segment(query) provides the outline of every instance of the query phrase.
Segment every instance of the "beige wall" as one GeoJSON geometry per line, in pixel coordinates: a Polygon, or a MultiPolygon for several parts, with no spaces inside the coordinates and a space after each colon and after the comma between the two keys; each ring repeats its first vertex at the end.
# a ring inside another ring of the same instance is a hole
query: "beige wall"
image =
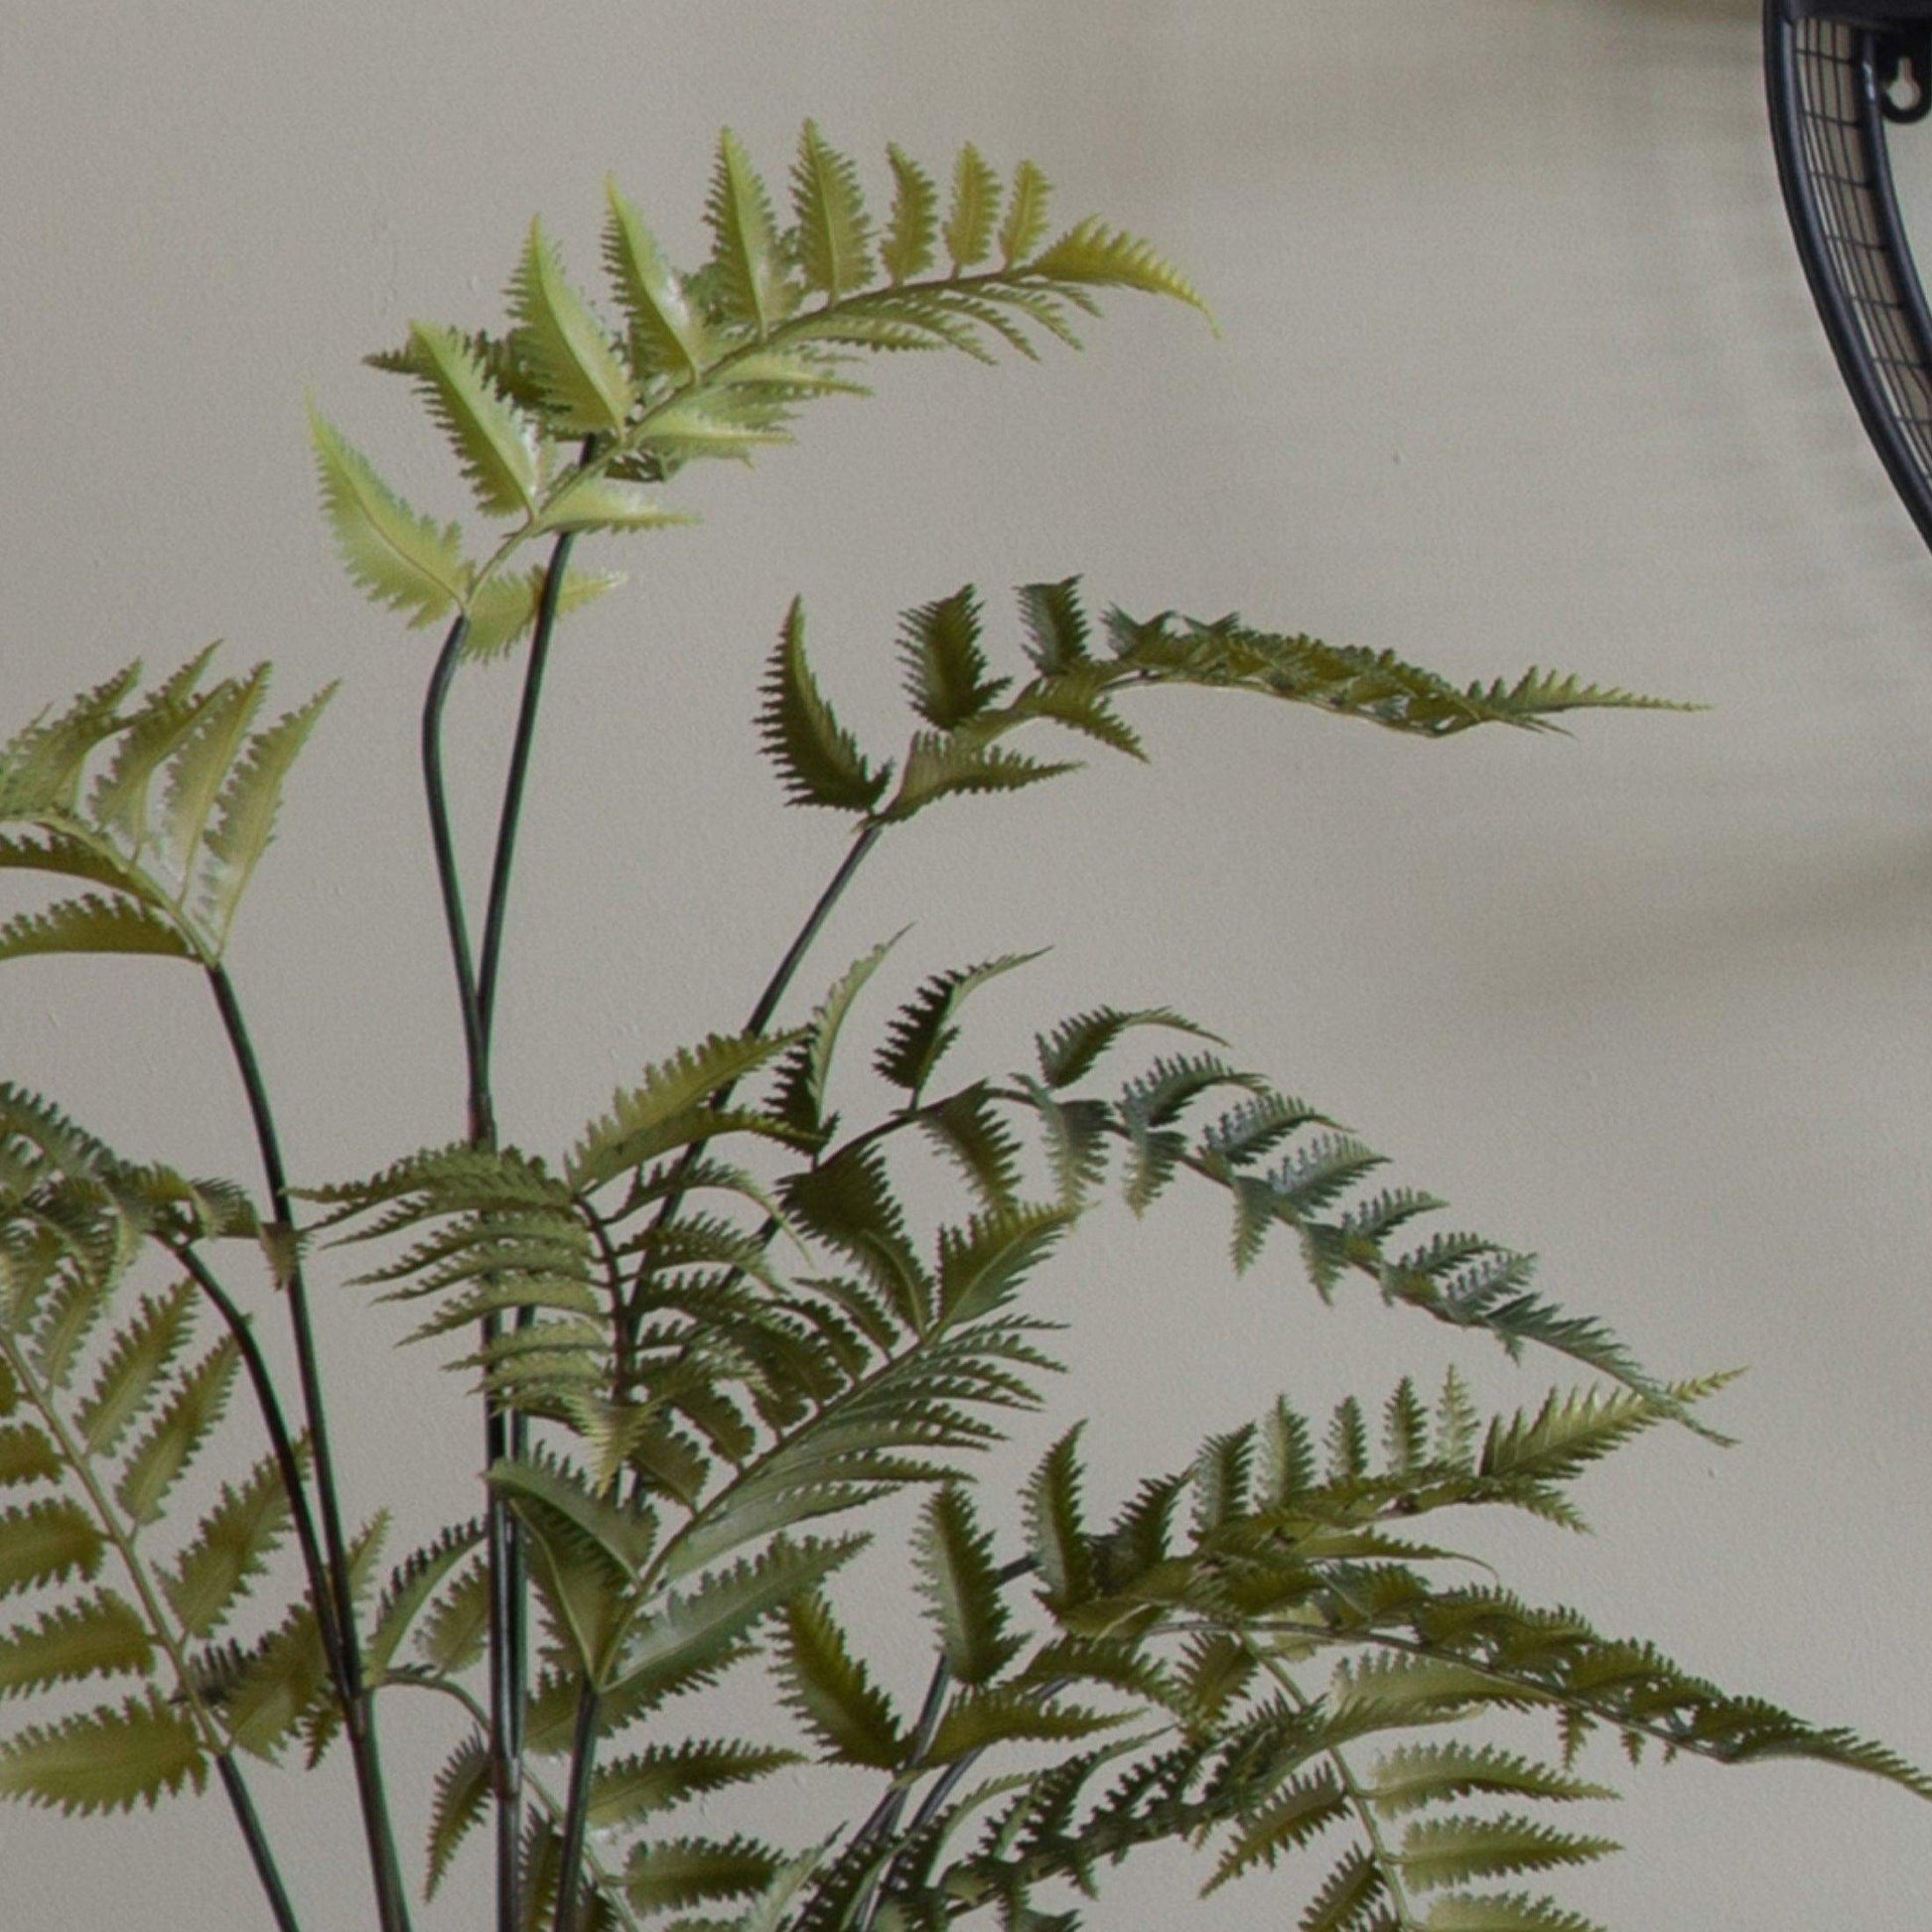
{"type": "MultiPolygon", "coordinates": [[[[1584,719],[1574,741],[1490,734],[1435,748],[1250,705],[1147,707],[1155,762],[923,824],[885,856],[826,940],[825,973],[911,916],[907,973],[1052,941],[1052,958],[986,1001],[990,1055],[1080,1001],[1176,1002],[1361,1130],[1473,1223],[1540,1251],[1552,1293],[1609,1318],[1670,1373],[1751,1365],[1722,1412],[1740,1449],[1657,1438],[1587,1488],[1602,1534],[1588,1545],[1526,1529],[1509,1546],[1529,1587],[1660,1638],[1686,1663],[1932,1758],[1928,1213],[1932,565],[1862,441],[1804,292],[1772,180],[1751,0],[1056,0],[330,5],[11,0],[0,16],[0,394],[8,535],[0,683],[7,725],[139,652],[165,666],[212,635],[279,663],[286,694],[345,677],[234,953],[303,1175],[337,1176],[460,1130],[459,1067],[409,759],[428,646],[345,588],[319,531],[301,420],[304,391],[432,501],[446,487],[429,442],[359,357],[420,317],[487,323],[529,213],[540,208],[588,275],[607,169],[692,253],[712,138],[729,121],[775,176],[806,112],[844,147],[1036,158],[1062,197],[1157,237],[1214,301],[1223,340],[1182,311],[1119,299],[1083,356],[1006,368],[882,366],[878,401],[817,411],[797,449],[695,484],[705,527],[635,544],[631,587],[565,637],[503,1011],[502,1112],[516,1139],[552,1147],[647,1057],[740,1014],[836,850],[836,832],[779,810],[745,730],[761,653],[791,594],[805,595],[826,681],[884,736],[893,614],[955,587],[1085,572],[1097,601],[1252,619],[1406,652],[1462,677],[1549,663],[1713,705],[1706,716],[1584,719]]],[[[1240,1285],[1223,1280],[1220,1221],[1177,1204],[1145,1230],[1103,1227],[1057,1286],[1103,1492],[1290,1389],[1316,1403],[1446,1359],[1414,1318],[1314,1305],[1286,1252],[1240,1285]]],[[[1725,1774],[1655,1771],[1609,1822],[1633,1852],[1572,1895],[1626,1927],[1923,1927],[1932,1812],[1881,1785],[1795,1767],[1725,1774]]],[[[208,1012],[186,975],[33,961],[0,983],[5,1066],[137,1150],[245,1173],[249,1152],[208,1012]]],[[[162,1932],[267,1923],[213,1797],[124,1825],[0,1815],[0,1927],[162,1932]]],[[[394,1498],[408,1537],[467,1507],[475,1446],[450,1382],[342,1292],[326,1308],[357,1502],[394,1498]]],[[[367,1923],[341,1775],[264,1795],[316,1932],[367,1923]]],[[[462,774],[488,784],[506,681],[478,678],[461,707],[462,774]]],[[[1288,1893],[1265,1882],[1215,1898],[1201,1925],[1280,1926],[1288,1893]]],[[[1095,1911],[1094,1924],[1150,1932],[1186,1896],[1181,1878],[1095,1911]]],[[[1533,1401],[1548,1373],[1476,1360],[1490,1392],[1533,1401]]],[[[447,1740],[395,1719],[394,1756],[422,1773],[447,1740]]],[[[1932,209],[1932,132],[1907,185],[1932,209]]],[[[476,1891],[427,1924],[481,1924],[476,1891]]]]}

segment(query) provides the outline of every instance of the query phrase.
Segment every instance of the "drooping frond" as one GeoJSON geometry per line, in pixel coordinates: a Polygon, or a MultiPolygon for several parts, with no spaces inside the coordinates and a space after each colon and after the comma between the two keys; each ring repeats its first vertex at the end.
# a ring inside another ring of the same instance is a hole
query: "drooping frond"
{"type": "Polygon", "coordinates": [[[877,802],[891,778],[891,765],[875,770],[822,695],[805,656],[803,604],[794,598],[767,668],[759,723],[760,745],[777,769],[788,802],[867,814],[877,802]]]}

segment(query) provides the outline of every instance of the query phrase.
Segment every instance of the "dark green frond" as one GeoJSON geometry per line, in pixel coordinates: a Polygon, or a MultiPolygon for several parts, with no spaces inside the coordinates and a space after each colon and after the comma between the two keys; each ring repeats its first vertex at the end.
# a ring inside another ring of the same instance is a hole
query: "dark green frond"
{"type": "Polygon", "coordinates": [[[890,1025],[887,1040],[874,1059],[881,1076],[911,1093],[915,1104],[940,1060],[959,1035],[958,1015],[967,1000],[984,985],[1041,956],[1038,952],[1006,955],[966,968],[948,969],[926,981],[913,1000],[899,1010],[890,1025]]]}
{"type": "Polygon", "coordinates": [[[907,611],[902,618],[900,652],[908,700],[913,710],[941,732],[949,732],[981,715],[1010,684],[1010,679],[993,677],[980,641],[980,608],[976,592],[968,585],[953,595],[907,611]]]}
{"type": "Polygon", "coordinates": [[[923,1511],[914,1547],[919,1588],[937,1624],[941,1648],[954,1680],[967,1687],[987,1683],[1018,1653],[1024,1639],[1009,1632],[1010,1619],[990,1534],[980,1527],[965,1489],[949,1483],[933,1491],[923,1511]]]}
{"type": "Polygon", "coordinates": [[[877,803],[891,779],[891,765],[875,770],[821,694],[805,655],[803,604],[794,599],[767,668],[759,720],[759,742],[776,768],[789,803],[868,813],[877,803]]]}
{"type": "Polygon", "coordinates": [[[773,1658],[784,1704],[816,1739],[828,1761],[896,1770],[906,1756],[907,1734],[888,1696],[875,1683],[821,1595],[797,1597],[785,1608],[783,1633],[773,1658]]]}

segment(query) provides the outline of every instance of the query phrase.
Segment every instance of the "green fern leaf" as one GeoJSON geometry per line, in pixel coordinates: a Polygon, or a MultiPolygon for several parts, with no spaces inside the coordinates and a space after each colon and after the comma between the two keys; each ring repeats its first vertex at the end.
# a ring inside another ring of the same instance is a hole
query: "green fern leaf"
{"type": "Polygon", "coordinates": [[[963,1324],[981,1319],[1008,1305],[1027,1275],[1043,1261],[1077,1216],[1064,1205],[1014,1205],[991,1208],[974,1217],[965,1229],[943,1228],[939,1244],[939,1300],[942,1318],[949,1324],[963,1324]]]}
{"type": "Polygon", "coordinates": [[[113,1590],[98,1590],[75,1603],[49,1610],[33,1625],[19,1625],[0,1633],[0,1698],[98,1675],[146,1674],[151,1667],[155,1646],[141,1615],[113,1590]]]}
{"type": "Polygon", "coordinates": [[[542,531],[628,533],[692,524],[696,516],[669,507],[646,485],[599,475],[581,475],[567,484],[544,508],[535,526],[542,531]]]}
{"type": "Polygon", "coordinates": [[[468,600],[471,573],[462,558],[460,532],[454,523],[439,530],[431,519],[414,511],[379,478],[372,466],[312,408],[310,413],[311,435],[317,456],[324,505],[339,551],[351,580],[375,602],[406,613],[412,628],[431,624],[468,600]]]}
{"type": "Polygon", "coordinates": [[[1125,287],[1141,292],[1166,295],[1186,303],[1212,321],[1211,313],[1196,289],[1145,241],[1089,217],[1064,233],[1042,253],[1024,265],[1027,273],[1055,282],[1125,287]]]}
{"type": "Polygon", "coordinates": [[[1450,1894],[1434,1901],[1422,1932],[1605,1932],[1597,1922],[1560,1908],[1548,1900],[1521,1894],[1495,1895],[1450,1894]]]}
{"type": "Polygon", "coordinates": [[[1102,666],[1077,666],[1066,672],[1033,681],[1016,698],[1006,714],[1016,725],[1037,718],[1080,733],[1112,749],[1144,761],[1147,755],[1140,737],[1107,703],[1107,692],[1118,680],[1102,666]]]}
{"type": "Polygon", "coordinates": [[[43,714],[0,748],[0,820],[73,814],[86,764],[93,752],[122,726],[120,704],[141,671],[137,660],[71,702],[67,711],[49,719],[43,714]]]}
{"type": "Polygon", "coordinates": [[[131,1809],[138,1804],[152,1808],[160,1798],[191,1786],[199,1792],[206,1782],[208,1758],[188,1714],[151,1693],[146,1699],[128,1699],[118,1711],[104,1706],[50,1727],[32,1727],[0,1746],[0,1793],[74,1816],[131,1809]]]}
{"type": "Polygon", "coordinates": [[[567,280],[556,250],[538,220],[533,220],[510,290],[517,352],[535,374],[549,409],[551,428],[565,435],[621,435],[638,400],[633,379],[590,306],[567,280]]]}
{"type": "Polygon", "coordinates": [[[732,1786],[757,1780],[801,1761],[795,1752],[733,1740],[721,1742],[688,1740],[675,1746],[654,1746],[600,1766],[593,1781],[588,1807],[592,1831],[611,1831],[634,1825],[646,1816],[732,1786]]]}
{"type": "Polygon", "coordinates": [[[943,1655],[955,1681],[970,1688],[988,1682],[1014,1658],[1025,1640],[1011,1633],[991,1535],[980,1527],[966,1491],[954,1483],[934,1490],[923,1511],[914,1545],[918,1584],[938,1626],[943,1655]]]}
{"type": "Polygon", "coordinates": [[[786,279],[766,190],[735,137],[728,128],[721,133],[713,180],[704,214],[714,236],[712,267],[728,318],[762,339],[796,307],[797,289],[786,279]]]}
{"type": "Polygon", "coordinates": [[[807,1231],[849,1256],[890,1300],[897,1319],[920,1334],[930,1325],[934,1288],[910,1245],[902,1211],[876,1146],[848,1149],[784,1181],[782,1196],[787,1212],[807,1231]]]}
{"type": "Polygon", "coordinates": [[[176,903],[185,901],[187,881],[202,852],[223,787],[247,741],[247,735],[265,697],[269,679],[269,666],[260,663],[245,679],[225,679],[207,693],[193,730],[171,761],[165,807],[157,828],[158,839],[185,882],[176,903]]]}
{"type": "Polygon", "coordinates": [[[128,1454],[114,1495],[129,1520],[139,1526],[159,1519],[166,1493],[188,1466],[224,1411],[239,1361],[239,1349],[231,1338],[225,1337],[183,1377],[167,1405],[128,1454]]]}
{"type": "Polygon", "coordinates": [[[64,1466],[60,1453],[45,1432],[31,1423],[0,1425],[0,1486],[30,1484],[58,1477],[64,1466]]]}
{"type": "Polygon", "coordinates": [[[1436,1410],[1434,1455],[1436,1460],[1457,1469],[1472,1468],[1480,1419],[1461,1375],[1452,1365],[1447,1372],[1436,1410]]]}
{"type": "Polygon", "coordinates": [[[154,776],[182,748],[196,728],[207,698],[196,689],[216,647],[210,643],[153,691],[122,733],[113,759],[94,785],[89,800],[89,816],[104,829],[119,832],[129,848],[138,853],[148,838],[148,799],[154,776]]]}
{"type": "Polygon", "coordinates": [[[998,1112],[985,1086],[975,1084],[920,1112],[919,1127],[956,1163],[989,1211],[1013,1207],[1021,1179],[1020,1145],[998,1112]]]}
{"type": "Polygon", "coordinates": [[[640,1166],[690,1137],[688,1127],[704,1105],[794,1043],[797,1034],[711,1035],[696,1047],[681,1049],[671,1058],[648,1068],[640,1085],[616,1093],[611,1114],[589,1126],[567,1163],[566,1172],[573,1188],[592,1189],[621,1172],[640,1166]]]}
{"type": "Polygon", "coordinates": [[[1091,663],[1089,645],[1090,627],[1078,596],[1079,577],[1023,585],[1017,593],[1024,626],[1028,636],[1027,649],[1030,659],[1042,676],[1055,677],[1091,663]]]}
{"type": "Polygon", "coordinates": [[[133,899],[88,894],[59,902],[43,911],[21,914],[0,926],[0,960],[44,954],[78,953],[148,954],[193,959],[198,955],[174,922],[133,899]]]}
{"type": "MultiPolygon", "coordinates": [[[[546,573],[539,565],[526,571],[489,576],[477,587],[470,601],[470,622],[463,646],[466,657],[481,662],[500,657],[534,627],[546,573]]],[[[622,574],[570,572],[566,577],[559,601],[559,614],[569,614],[625,582],[622,574]]]]}
{"type": "Polygon", "coordinates": [[[207,1638],[225,1621],[254,1580],[265,1573],[268,1558],[289,1529],[290,1505],[278,1464],[271,1455],[258,1462],[238,1489],[223,1483],[216,1504],[203,1516],[194,1538],[160,1581],[185,1634],[194,1639],[207,1638]]]}
{"type": "Polygon", "coordinates": [[[758,723],[760,746],[777,769],[788,803],[866,813],[877,803],[893,775],[890,764],[875,771],[821,694],[805,654],[803,601],[794,598],[767,666],[758,723]]]}
{"type": "Polygon", "coordinates": [[[921,732],[913,737],[904,761],[898,789],[885,810],[875,815],[885,822],[903,822],[939,798],[957,793],[987,793],[1016,790],[1079,768],[1071,761],[1046,762],[968,739],[921,732]]]}
{"type": "Polygon", "coordinates": [[[1325,1766],[1289,1784],[1243,1827],[1222,1856],[1203,1890],[1204,1895],[1261,1864],[1272,1869],[1283,1855],[1299,1851],[1347,1814],[1348,1800],[1332,1773],[1325,1766]]]}
{"type": "Polygon", "coordinates": [[[428,1839],[425,1898],[433,1898],[447,1876],[464,1839],[482,1822],[487,1808],[490,1789],[491,1766],[489,1754],[481,1736],[473,1732],[457,1746],[435,1776],[428,1839]]]}
{"type": "Polygon", "coordinates": [[[1627,709],[1696,712],[1707,708],[1701,705],[1646,697],[1617,688],[1605,688],[1586,683],[1576,675],[1530,668],[1511,686],[1498,679],[1486,687],[1473,683],[1465,694],[1486,716],[1514,722],[1531,723],[1575,709],[1627,709]]]}
{"type": "Polygon", "coordinates": [[[297,710],[284,715],[275,725],[251,739],[240,761],[231,765],[216,802],[217,820],[206,842],[212,869],[205,881],[206,901],[202,911],[223,945],[237,905],[271,840],[286,776],[337,687],[332,682],[297,710]]]}
{"type": "Polygon", "coordinates": [[[859,995],[897,941],[897,934],[859,959],[832,985],[783,1064],[776,1110],[797,1133],[807,1136],[826,1136],[832,1131],[835,1117],[827,1111],[826,1100],[832,1063],[845,1019],[859,995]]]}
{"type": "Polygon", "coordinates": [[[44,1584],[65,1582],[71,1578],[90,1579],[96,1574],[106,1549],[105,1540],[89,1516],[74,1503],[63,1497],[0,1513],[0,1595],[44,1584]]]}
{"type": "Polygon", "coordinates": [[[929,978],[912,1001],[900,1009],[889,1027],[887,1038],[874,1059],[881,1076],[911,1093],[915,1104],[939,1062],[959,1035],[957,1017],[966,1000],[986,984],[1041,956],[1038,952],[1011,954],[967,968],[948,970],[929,978]]]}
{"type": "Polygon", "coordinates": [[[1031,255],[1045,231],[1050,185],[1035,163],[1023,160],[1017,168],[1007,199],[1007,212],[1001,227],[999,240],[1005,266],[1011,269],[1031,255]]]}
{"type": "Polygon", "coordinates": [[[689,297],[682,279],[665,261],[640,214],[612,182],[607,185],[608,214],[605,229],[605,263],[628,319],[631,359],[640,376],[661,372],[680,384],[694,381],[721,352],[702,314],[689,297]]]}
{"type": "Polygon", "coordinates": [[[1357,1846],[1346,1853],[1319,1887],[1299,1922],[1299,1932],[1404,1932],[1396,1920],[1375,1909],[1387,1895],[1387,1880],[1382,1867],[1366,1850],[1357,1846]]]}
{"type": "Polygon", "coordinates": [[[1490,1745],[1477,1745],[1456,1741],[1405,1744],[1381,1758],[1368,1794],[1382,1814],[1393,1817],[1429,1804],[1471,1795],[1507,1795],[1553,1801],[1607,1800],[1617,1796],[1611,1788],[1580,1780],[1566,1772],[1490,1745]]]}
{"type": "Polygon", "coordinates": [[[796,216],[800,269],[806,286],[833,302],[865,285],[872,275],[870,223],[855,168],[848,158],[825,145],[814,122],[804,122],[798,155],[792,171],[793,206],[796,216]]]}
{"type": "Polygon", "coordinates": [[[1035,1035],[1035,1046],[1043,1080],[1052,1089],[1064,1088],[1084,1077],[1105,1053],[1129,1029],[1156,1027],[1180,1032],[1221,1045],[1220,1037],[1167,1008],[1126,1011],[1105,1007],[1065,1019],[1048,1034],[1035,1035]]]}
{"type": "Polygon", "coordinates": [[[794,1600],[786,1608],[784,1630],[774,1659],[784,1704],[821,1745],[826,1761],[895,1770],[905,1760],[908,1738],[889,1700],[852,1652],[848,1640],[822,1597],[815,1594],[794,1600]]]}
{"type": "Polygon", "coordinates": [[[144,1411],[187,1336],[196,1293],[193,1283],[184,1282],[163,1300],[143,1296],[136,1316],[121,1328],[99,1370],[94,1388],[74,1419],[89,1453],[111,1455],[126,1428],[144,1411]]]}
{"type": "Polygon", "coordinates": [[[37,871],[107,886],[133,897],[153,897],[152,890],[139,873],[117,857],[78,837],[50,831],[27,837],[0,837],[0,869],[37,871]]]}
{"type": "Polygon", "coordinates": [[[416,1648],[432,1669],[452,1676],[465,1670],[483,1654],[486,1641],[488,1622],[488,1578],[485,1566],[479,1560],[458,1574],[423,1618],[415,1633],[416,1648]]]}
{"type": "Polygon", "coordinates": [[[474,349],[456,330],[417,322],[411,326],[411,347],[419,381],[431,412],[451,444],[479,505],[486,515],[528,517],[534,513],[541,480],[536,427],[497,389],[474,349]]]}
{"type": "Polygon", "coordinates": [[[992,677],[980,642],[980,608],[975,590],[969,585],[951,596],[905,612],[901,621],[900,650],[908,699],[913,709],[941,732],[949,732],[981,715],[1010,684],[1011,679],[992,677]]]}
{"type": "Polygon", "coordinates": [[[943,238],[956,271],[985,260],[990,251],[1001,199],[1001,186],[997,176],[970,143],[962,149],[956,161],[949,210],[943,238]]]}
{"type": "Polygon", "coordinates": [[[1026,1489],[1026,1519],[1030,1549],[1045,1588],[1046,1600],[1055,1611],[1062,1611],[1092,1595],[1094,1586],[1092,1552],[1082,1520],[1079,1487],[1081,1472],[1078,1456],[1079,1424],[1061,1437],[1040,1461],[1026,1489]]]}
{"type": "Polygon", "coordinates": [[[1481,1878],[1591,1862],[1619,1849],[1614,1841],[1568,1833],[1513,1814],[1488,1818],[1460,1816],[1424,1820],[1407,1828],[1400,1860],[1406,1880],[1420,1888],[1433,1888],[1481,1878]]]}
{"type": "Polygon", "coordinates": [[[754,1841],[737,1836],[727,1841],[685,1838],[633,1846],[626,1863],[623,1886],[631,1906],[639,1912],[652,1913],[760,1892],[776,1875],[782,1862],[776,1853],[754,1841]]]}
{"type": "Polygon", "coordinates": [[[921,1760],[925,1764],[949,1764],[998,1744],[1013,1742],[1055,1742],[1088,1736],[1124,1722],[1126,1713],[1102,1712],[1057,1703],[1035,1686],[993,1685],[969,1689],[955,1696],[946,1710],[921,1760]]]}
{"type": "Polygon", "coordinates": [[[1403,1377],[1385,1405],[1383,1424],[1383,1443],[1385,1462],[1390,1473],[1399,1476],[1408,1475],[1428,1460],[1429,1433],[1428,1413],[1409,1378],[1403,1377]]]}
{"type": "Polygon", "coordinates": [[[895,197],[888,233],[880,251],[883,264],[895,287],[923,275],[934,261],[937,235],[937,190],[929,174],[895,145],[887,150],[895,179],[895,197]]]}

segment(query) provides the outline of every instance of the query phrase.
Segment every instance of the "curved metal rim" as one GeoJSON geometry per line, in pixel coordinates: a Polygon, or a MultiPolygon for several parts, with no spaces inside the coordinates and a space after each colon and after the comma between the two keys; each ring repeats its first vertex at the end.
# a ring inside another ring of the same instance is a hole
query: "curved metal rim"
{"type": "Polygon", "coordinates": [[[1828,245],[1819,186],[1812,176],[1803,123],[1799,31],[1806,20],[1827,20],[1853,34],[1852,67],[1857,93],[1857,131],[1870,179],[1865,185],[1874,202],[1881,247],[1897,290],[1900,321],[1912,341],[1921,370],[1932,379],[1932,321],[1898,210],[1886,143],[1886,121],[1876,67],[1883,26],[1872,18],[1932,20],[1932,0],[1892,0],[1859,6],[1859,0],[1766,0],[1764,33],[1767,96],[1780,184],[1799,254],[1839,366],[1871,441],[1922,536],[1932,546],[1932,478],[1904,436],[1894,405],[1875,367],[1828,245]]]}

